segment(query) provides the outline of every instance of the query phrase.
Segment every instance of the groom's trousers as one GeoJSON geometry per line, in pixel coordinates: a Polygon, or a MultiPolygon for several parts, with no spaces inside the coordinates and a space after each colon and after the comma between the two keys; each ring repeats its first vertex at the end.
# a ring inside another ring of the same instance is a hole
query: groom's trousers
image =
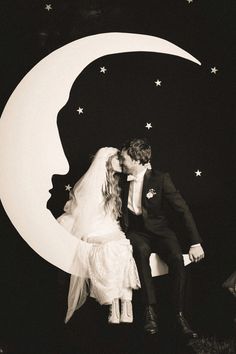
{"type": "Polygon", "coordinates": [[[151,270],[149,260],[151,253],[157,253],[163,261],[165,261],[168,266],[171,283],[171,295],[174,309],[177,313],[183,311],[184,290],[185,280],[185,272],[183,258],[179,243],[174,233],[173,233],[171,238],[158,237],[158,234],[153,234],[146,230],[145,227],[142,216],[137,216],[129,212],[129,227],[126,235],[130,240],[133,247],[133,254],[137,266],[141,284],[141,288],[142,298],[145,306],[157,304],[154,285],[151,273],[151,270]]]}

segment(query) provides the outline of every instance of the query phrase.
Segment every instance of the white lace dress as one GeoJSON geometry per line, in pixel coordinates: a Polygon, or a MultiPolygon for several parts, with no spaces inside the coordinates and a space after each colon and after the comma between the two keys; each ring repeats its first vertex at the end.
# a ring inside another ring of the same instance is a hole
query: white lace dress
{"type": "MultiPolygon", "coordinates": [[[[93,215],[92,221],[89,232],[81,238],[81,242],[87,242],[92,246],[87,254],[88,260],[88,277],[86,281],[79,277],[72,275],[70,281],[70,285],[68,297],[68,309],[65,322],[70,319],[74,311],[82,305],[88,295],[94,298],[102,305],[107,304],[111,304],[114,299],[118,298],[128,300],[132,300],[132,289],[136,289],[140,287],[140,282],[135,262],[132,253],[132,247],[129,241],[121,230],[119,224],[110,215],[105,213],[102,205],[100,211],[96,210],[96,215],[93,215]]],[[[74,221],[70,214],[64,213],[58,220],[60,224],[73,234],[73,229],[74,221]]],[[[78,267],[80,267],[80,257],[78,257],[78,267]]]]}

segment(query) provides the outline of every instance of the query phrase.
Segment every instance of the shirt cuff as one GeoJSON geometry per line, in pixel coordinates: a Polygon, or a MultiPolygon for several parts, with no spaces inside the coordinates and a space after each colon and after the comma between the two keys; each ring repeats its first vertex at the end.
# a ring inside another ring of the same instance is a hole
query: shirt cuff
{"type": "Polygon", "coordinates": [[[189,247],[192,248],[197,247],[201,245],[199,242],[198,244],[194,244],[189,247]]]}

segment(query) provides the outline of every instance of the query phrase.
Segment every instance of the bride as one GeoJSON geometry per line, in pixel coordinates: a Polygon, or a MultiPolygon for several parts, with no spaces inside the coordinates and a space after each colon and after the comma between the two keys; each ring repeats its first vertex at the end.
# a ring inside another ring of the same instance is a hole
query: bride
{"type": "Polygon", "coordinates": [[[132,303],[132,289],[136,289],[140,287],[140,283],[135,262],[132,255],[132,248],[129,241],[121,230],[118,220],[121,214],[121,204],[119,182],[119,174],[116,172],[121,172],[117,149],[110,147],[105,147],[98,150],[88,170],[75,185],[73,189],[70,193],[70,198],[65,205],[64,210],[66,212],[57,219],[59,223],[80,240],[78,245],[78,249],[76,261],[76,266],[79,276],[71,275],[68,299],[68,307],[65,322],[68,322],[75,310],[82,306],[88,295],[94,298],[102,305],[110,305],[108,321],[112,323],[129,322],[133,322],[132,303]],[[121,303],[121,314],[120,311],[120,301],[121,303]]]}

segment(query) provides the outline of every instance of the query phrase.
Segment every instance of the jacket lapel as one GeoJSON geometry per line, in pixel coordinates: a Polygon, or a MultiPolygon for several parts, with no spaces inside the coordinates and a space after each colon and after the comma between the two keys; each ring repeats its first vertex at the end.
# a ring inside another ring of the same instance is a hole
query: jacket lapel
{"type": "Polygon", "coordinates": [[[148,215],[147,210],[146,200],[147,202],[146,195],[149,188],[152,172],[152,170],[148,169],[147,170],[144,176],[143,186],[142,193],[142,214],[144,219],[147,219],[148,215]]]}
{"type": "Polygon", "coordinates": [[[144,176],[143,186],[142,193],[142,207],[146,206],[145,205],[146,199],[146,195],[148,191],[150,183],[151,176],[152,174],[152,170],[148,169],[147,170],[144,176]]]}

